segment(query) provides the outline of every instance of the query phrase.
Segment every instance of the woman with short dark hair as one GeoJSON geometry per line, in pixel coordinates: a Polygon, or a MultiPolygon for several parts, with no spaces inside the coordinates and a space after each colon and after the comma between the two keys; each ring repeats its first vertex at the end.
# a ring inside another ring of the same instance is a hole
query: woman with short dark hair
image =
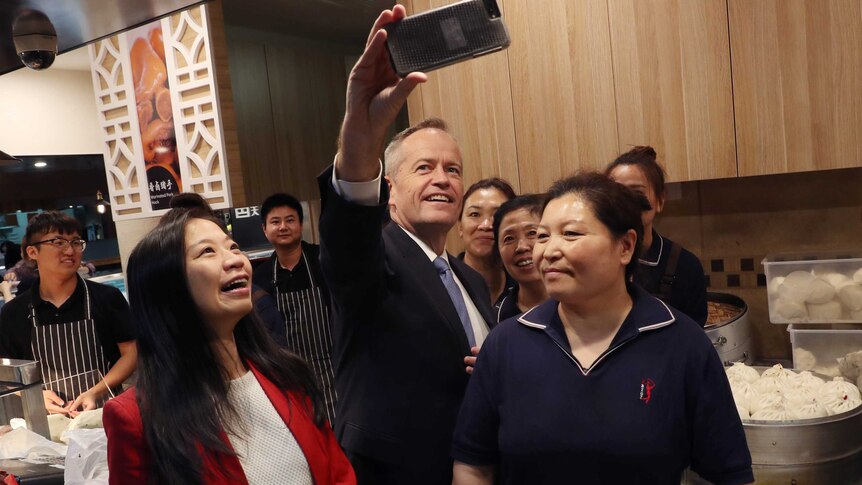
{"type": "Polygon", "coordinates": [[[670,307],[631,282],[643,232],[641,214],[646,200],[600,173],[585,173],[554,183],[544,208],[533,254],[550,299],[520,316],[498,324],[483,344],[458,417],[453,448],[455,485],[598,483],[679,484],[683,470],[689,466],[701,476],[717,485],[735,485],[753,482],[751,460],[743,430],[722,365],[708,337],[690,318],[670,307]]]}
{"type": "Polygon", "coordinates": [[[127,274],[132,316],[140,348],[137,386],[107,403],[104,412],[111,483],[282,483],[355,484],[353,471],[324,418],[324,408],[312,372],[300,358],[275,346],[252,313],[250,262],[210,212],[191,209],[179,209],[140,241],[129,258],[127,274]]]}
{"type": "Polygon", "coordinates": [[[530,194],[516,197],[502,204],[494,215],[493,224],[495,251],[498,255],[506,272],[513,281],[495,305],[498,323],[511,317],[521,314],[546,300],[547,296],[538,268],[534,263],[532,254],[543,207],[544,195],[530,194]]]}

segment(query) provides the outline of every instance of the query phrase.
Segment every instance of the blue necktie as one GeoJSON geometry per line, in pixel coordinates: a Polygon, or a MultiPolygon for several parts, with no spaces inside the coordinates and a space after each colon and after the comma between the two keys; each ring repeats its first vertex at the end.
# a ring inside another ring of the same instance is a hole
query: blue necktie
{"type": "Polygon", "coordinates": [[[434,261],[434,265],[437,269],[441,279],[453,303],[458,314],[467,337],[468,343],[471,348],[476,345],[475,338],[467,309],[462,293],[446,260],[441,257],[437,257],[434,261]]]}

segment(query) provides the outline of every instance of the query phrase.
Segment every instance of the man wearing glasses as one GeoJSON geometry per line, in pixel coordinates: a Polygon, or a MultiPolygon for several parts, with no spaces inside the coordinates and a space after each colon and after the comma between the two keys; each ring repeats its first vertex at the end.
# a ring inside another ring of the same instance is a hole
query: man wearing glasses
{"type": "Polygon", "coordinates": [[[49,413],[62,413],[73,417],[82,411],[99,407],[135,369],[137,351],[131,327],[128,303],[117,288],[83,280],[77,273],[87,243],[81,237],[81,223],[60,211],[42,212],[31,219],[26,230],[26,253],[37,265],[39,277],[32,287],[4,306],[0,312],[0,357],[39,361],[43,377],[45,404],[49,413]]]}

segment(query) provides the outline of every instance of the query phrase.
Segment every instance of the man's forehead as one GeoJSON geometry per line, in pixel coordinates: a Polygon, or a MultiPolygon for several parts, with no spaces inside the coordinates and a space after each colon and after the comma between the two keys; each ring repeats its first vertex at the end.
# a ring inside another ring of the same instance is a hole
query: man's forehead
{"type": "Polygon", "coordinates": [[[297,216],[298,212],[293,208],[289,206],[278,206],[271,209],[267,216],[267,219],[285,217],[297,216]]]}
{"type": "Polygon", "coordinates": [[[416,159],[419,159],[436,152],[451,152],[457,154],[456,161],[461,162],[461,154],[460,147],[452,135],[444,131],[434,128],[425,128],[412,134],[402,142],[402,149],[404,153],[414,155],[416,159]]]}
{"type": "Polygon", "coordinates": [[[65,232],[55,228],[50,228],[47,232],[41,233],[36,233],[33,235],[35,240],[39,240],[48,238],[59,237],[66,237],[67,239],[80,238],[80,235],[77,231],[65,232]]]}

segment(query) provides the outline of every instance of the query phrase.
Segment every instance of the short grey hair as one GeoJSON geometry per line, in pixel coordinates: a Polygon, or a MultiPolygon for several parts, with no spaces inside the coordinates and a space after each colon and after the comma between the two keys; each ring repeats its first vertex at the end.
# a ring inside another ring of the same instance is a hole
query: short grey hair
{"type": "Polygon", "coordinates": [[[403,160],[400,152],[400,148],[404,140],[413,134],[424,129],[436,129],[446,133],[455,140],[454,135],[450,132],[447,124],[443,119],[432,117],[423,120],[396,134],[385,149],[384,156],[385,175],[391,178],[398,170],[403,160]]]}

